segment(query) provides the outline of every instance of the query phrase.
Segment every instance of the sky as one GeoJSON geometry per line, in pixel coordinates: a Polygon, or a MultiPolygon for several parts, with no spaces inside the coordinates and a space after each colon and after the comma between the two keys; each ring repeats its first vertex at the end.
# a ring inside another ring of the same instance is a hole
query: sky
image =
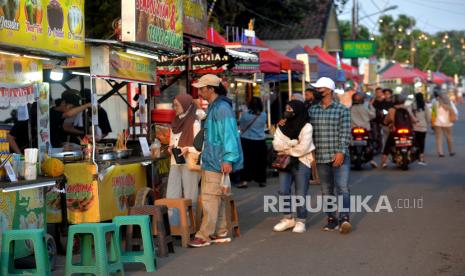
{"type": "MultiPolygon", "coordinates": [[[[385,14],[391,15],[396,19],[398,14],[405,14],[414,17],[416,21],[416,27],[428,33],[433,34],[441,31],[460,30],[465,30],[465,0],[358,0],[360,7],[359,14],[359,18],[376,13],[385,8],[394,5],[398,5],[397,9],[386,12],[385,14]]],[[[359,23],[368,27],[370,31],[377,33],[377,23],[378,19],[382,14],[377,14],[361,20],[359,23]]],[[[349,0],[346,4],[342,13],[337,17],[341,20],[351,20],[351,13],[353,4],[353,0],[349,0]]]]}

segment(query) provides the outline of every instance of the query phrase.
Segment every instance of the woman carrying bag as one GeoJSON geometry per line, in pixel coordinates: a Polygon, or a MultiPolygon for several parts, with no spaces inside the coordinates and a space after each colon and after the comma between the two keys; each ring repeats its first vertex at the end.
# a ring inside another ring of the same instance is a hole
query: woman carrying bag
{"type": "Polygon", "coordinates": [[[240,121],[241,137],[241,143],[244,156],[244,168],[240,171],[241,180],[242,182],[236,188],[247,188],[250,181],[254,181],[258,183],[260,187],[266,187],[267,148],[265,138],[265,130],[267,118],[265,112],[263,112],[263,105],[261,99],[254,96],[248,106],[248,111],[241,115],[240,121]]]}
{"type": "Polygon", "coordinates": [[[443,140],[443,135],[445,136],[447,143],[450,157],[455,155],[453,140],[452,128],[457,119],[458,113],[454,105],[451,101],[447,93],[443,92],[436,93],[436,98],[433,102],[432,107],[432,125],[434,130],[435,136],[437,153],[440,158],[444,157],[443,140]]]}
{"type": "MultiPolygon", "coordinates": [[[[166,198],[186,198],[191,199],[195,211],[199,191],[200,171],[194,169],[189,163],[196,163],[191,161],[192,158],[198,157],[199,152],[193,146],[195,136],[199,133],[201,126],[196,114],[197,108],[191,95],[185,94],[180,94],[173,100],[173,105],[176,112],[176,116],[172,123],[171,128],[170,142],[168,151],[171,155],[171,165],[168,180],[166,198]]],[[[179,221],[179,215],[173,213],[178,210],[174,209],[170,211],[170,221],[173,225],[177,225],[179,221]]]]}
{"type": "MultiPolygon", "coordinates": [[[[284,113],[285,122],[277,128],[273,142],[273,146],[278,155],[272,166],[279,169],[279,183],[280,187],[279,194],[281,196],[288,197],[292,195],[292,186],[295,186],[295,195],[302,197],[306,201],[309,181],[311,174],[311,163],[313,159],[311,152],[315,149],[312,138],[312,127],[309,122],[307,110],[302,102],[293,100],[286,105],[286,110],[284,113]]],[[[284,216],[279,223],[275,225],[273,230],[279,232],[292,228],[294,233],[302,233],[306,231],[305,223],[307,214],[305,202],[303,207],[298,206],[296,217],[290,212],[284,212],[284,216]]],[[[289,197],[283,200],[290,206],[289,197]]]]}

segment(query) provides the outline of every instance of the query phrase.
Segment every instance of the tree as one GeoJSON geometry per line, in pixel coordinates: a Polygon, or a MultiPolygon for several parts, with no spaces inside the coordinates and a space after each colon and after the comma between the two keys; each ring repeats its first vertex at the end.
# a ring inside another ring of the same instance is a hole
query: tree
{"type": "MultiPolygon", "coordinates": [[[[327,0],[323,1],[305,0],[257,0],[253,1],[247,0],[209,0],[209,7],[215,2],[211,21],[215,20],[222,29],[227,25],[240,26],[246,27],[250,19],[255,18],[255,24],[256,28],[273,25],[279,26],[282,24],[287,25],[298,22],[305,17],[307,10],[312,10],[317,9],[319,5],[324,5],[327,0]]],[[[333,3],[337,11],[341,11],[348,0],[334,0],[333,3]]]]}
{"type": "MultiPolygon", "coordinates": [[[[343,40],[351,40],[352,38],[352,24],[350,21],[344,20],[339,20],[338,23],[339,29],[343,40]]],[[[363,25],[359,25],[359,28],[357,32],[357,39],[362,40],[366,40],[370,39],[370,33],[369,29],[365,26],[363,25]]]]}

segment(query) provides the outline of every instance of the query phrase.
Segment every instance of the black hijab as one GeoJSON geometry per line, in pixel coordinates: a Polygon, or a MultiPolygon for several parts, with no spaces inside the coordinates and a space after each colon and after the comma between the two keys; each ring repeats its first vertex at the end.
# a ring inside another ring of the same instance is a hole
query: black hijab
{"type": "Polygon", "coordinates": [[[288,105],[293,109],[295,114],[292,118],[286,119],[285,125],[279,127],[282,132],[286,136],[291,139],[297,139],[302,129],[309,120],[308,111],[305,107],[304,103],[300,101],[296,100],[288,101],[288,105]]]}

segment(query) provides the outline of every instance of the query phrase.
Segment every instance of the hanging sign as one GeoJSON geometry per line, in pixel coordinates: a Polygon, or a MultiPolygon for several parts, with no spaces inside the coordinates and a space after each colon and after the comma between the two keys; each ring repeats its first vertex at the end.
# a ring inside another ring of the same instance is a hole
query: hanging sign
{"type": "Polygon", "coordinates": [[[207,6],[207,0],[184,0],[183,19],[183,33],[202,38],[206,38],[206,32],[208,27],[207,6]]]}
{"type": "Polygon", "coordinates": [[[84,0],[52,0],[48,1],[42,0],[6,0],[0,2],[0,44],[3,45],[42,51],[48,54],[52,54],[68,56],[84,56],[84,0]]]}
{"type": "Polygon", "coordinates": [[[121,0],[122,12],[122,40],[126,42],[131,42],[155,46],[160,46],[179,51],[183,51],[183,0],[121,0]]]}

